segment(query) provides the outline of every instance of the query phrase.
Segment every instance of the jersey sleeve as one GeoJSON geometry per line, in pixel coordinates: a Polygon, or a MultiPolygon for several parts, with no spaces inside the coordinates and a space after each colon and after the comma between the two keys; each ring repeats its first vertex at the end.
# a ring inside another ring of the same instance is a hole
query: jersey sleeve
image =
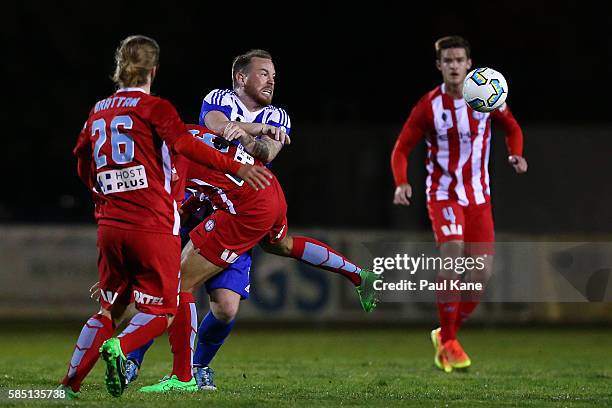
{"type": "Polygon", "coordinates": [[[523,156],[523,132],[513,115],[507,104],[503,104],[498,110],[492,112],[491,117],[494,121],[500,125],[505,134],[506,144],[509,155],[523,156]]]}
{"type": "Polygon", "coordinates": [[[408,165],[408,157],[418,142],[422,139],[429,129],[429,117],[427,109],[428,106],[426,97],[423,97],[415,106],[412,110],[401,131],[394,146],[391,156],[391,164],[395,185],[398,186],[409,182],[407,173],[408,165]]]}
{"type": "Polygon", "coordinates": [[[151,121],[153,126],[159,135],[173,151],[184,156],[190,160],[213,169],[235,174],[240,167],[240,163],[234,161],[211,147],[199,142],[188,130],[187,126],[180,118],[175,108],[167,101],[160,98],[152,110],[151,121]]]}
{"type": "Polygon", "coordinates": [[[290,134],[291,130],[291,122],[290,118],[288,114],[284,109],[275,107],[273,111],[266,120],[266,124],[281,128],[285,133],[290,134]]]}
{"type": "Polygon", "coordinates": [[[203,126],[205,125],[204,117],[211,111],[221,111],[228,119],[231,119],[232,106],[231,91],[218,89],[215,89],[206,95],[203,100],[199,118],[199,124],[203,126]]]}

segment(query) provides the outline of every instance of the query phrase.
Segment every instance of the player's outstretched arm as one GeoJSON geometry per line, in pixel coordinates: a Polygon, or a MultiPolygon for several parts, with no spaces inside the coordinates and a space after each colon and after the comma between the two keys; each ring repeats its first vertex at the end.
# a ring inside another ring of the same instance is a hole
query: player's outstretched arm
{"type": "Polygon", "coordinates": [[[270,185],[270,180],[273,176],[267,169],[261,166],[254,166],[246,164],[241,164],[220,153],[207,145],[199,141],[189,133],[176,141],[172,147],[176,153],[183,155],[188,159],[205,166],[228,173],[234,174],[247,182],[255,190],[263,189],[270,185]]]}

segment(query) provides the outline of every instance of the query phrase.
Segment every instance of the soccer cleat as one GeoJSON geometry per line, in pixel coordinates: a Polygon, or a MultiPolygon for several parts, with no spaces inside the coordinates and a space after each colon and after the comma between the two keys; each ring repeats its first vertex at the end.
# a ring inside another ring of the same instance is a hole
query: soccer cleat
{"type": "Polygon", "coordinates": [[[195,378],[192,377],[190,381],[184,382],[179,380],[176,375],[173,375],[169,377],[164,377],[161,381],[156,384],[151,385],[140,388],[139,392],[148,393],[162,393],[175,391],[186,392],[198,392],[198,387],[195,378]]]}
{"type": "Polygon", "coordinates": [[[80,392],[77,392],[73,391],[71,387],[63,384],[60,384],[55,390],[59,392],[64,391],[64,395],[60,397],[60,399],[73,400],[80,398],[80,392]]]}
{"type": "Polygon", "coordinates": [[[126,386],[137,379],[139,371],[139,366],[137,361],[131,359],[127,359],[126,364],[126,386]]]}
{"type": "Polygon", "coordinates": [[[434,363],[436,367],[445,372],[449,374],[452,370],[452,367],[448,361],[447,356],[443,352],[440,330],[442,329],[438,328],[431,331],[431,339],[435,354],[434,355],[434,363]]]}
{"type": "Polygon", "coordinates": [[[442,354],[445,356],[448,363],[453,369],[466,369],[470,367],[471,361],[469,357],[465,352],[459,342],[455,339],[449,340],[443,344],[442,349],[442,354]]]}
{"type": "Polygon", "coordinates": [[[120,397],[127,386],[126,375],[126,358],[120,346],[120,342],[118,338],[114,337],[105,341],[100,348],[101,355],[106,364],[106,370],[105,383],[108,393],[115,397],[120,397]]]}
{"type": "Polygon", "coordinates": [[[199,390],[208,391],[215,391],[218,389],[214,383],[214,371],[209,367],[194,367],[193,374],[197,384],[199,390]]]}
{"type": "Polygon", "coordinates": [[[374,287],[374,282],[378,280],[383,280],[383,275],[375,273],[366,269],[362,269],[359,273],[361,280],[360,286],[355,287],[362,307],[367,312],[372,312],[376,307],[380,300],[377,292],[374,287]]]}

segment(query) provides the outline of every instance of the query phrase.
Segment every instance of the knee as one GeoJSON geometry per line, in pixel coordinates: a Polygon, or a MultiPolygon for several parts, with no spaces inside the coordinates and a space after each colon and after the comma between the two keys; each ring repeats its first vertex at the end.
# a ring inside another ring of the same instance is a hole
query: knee
{"type": "Polygon", "coordinates": [[[452,241],[445,242],[440,245],[440,253],[443,258],[448,258],[446,257],[455,258],[464,256],[464,242],[460,240],[450,240],[452,241]]]}
{"type": "Polygon", "coordinates": [[[474,282],[478,282],[485,283],[489,280],[492,274],[492,266],[490,265],[486,265],[482,268],[476,268],[470,272],[469,276],[469,280],[474,282]]]}
{"type": "Polygon", "coordinates": [[[280,241],[273,243],[271,243],[265,240],[259,243],[260,245],[265,252],[273,254],[287,257],[291,255],[293,244],[291,237],[287,236],[280,241]]]}
{"type": "Polygon", "coordinates": [[[223,323],[228,324],[236,318],[238,312],[239,306],[239,298],[238,301],[232,299],[220,299],[216,301],[211,301],[211,310],[215,318],[223,323]]]}

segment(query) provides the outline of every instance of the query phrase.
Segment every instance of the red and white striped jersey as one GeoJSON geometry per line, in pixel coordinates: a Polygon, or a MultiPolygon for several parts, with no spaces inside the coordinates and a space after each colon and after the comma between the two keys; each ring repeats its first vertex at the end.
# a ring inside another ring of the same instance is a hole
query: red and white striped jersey
{"type": "Polygon", "coordinates": [[[499,109],[490,113],[484,113],[473,110],[465,102],[463,98],[454,99],[445,92],[444,83],[422,97],[413,109],[404,125],[393,150],[391,162],[396,185],[408,183],[407,170],[408,162],[407,157],[418,142],[425,136],[427,147],[426,169],[428,174],[426,181],[426,192],[428,201],[456,200],[460,205],[481,204],[490,201],[490,186],[488,166],[490,151],[491,129],[491,118],[499,122],[506,135],[506,143],[510,155],[522,155],[523,139],[522,131],[506,104],[499,109]]]}

